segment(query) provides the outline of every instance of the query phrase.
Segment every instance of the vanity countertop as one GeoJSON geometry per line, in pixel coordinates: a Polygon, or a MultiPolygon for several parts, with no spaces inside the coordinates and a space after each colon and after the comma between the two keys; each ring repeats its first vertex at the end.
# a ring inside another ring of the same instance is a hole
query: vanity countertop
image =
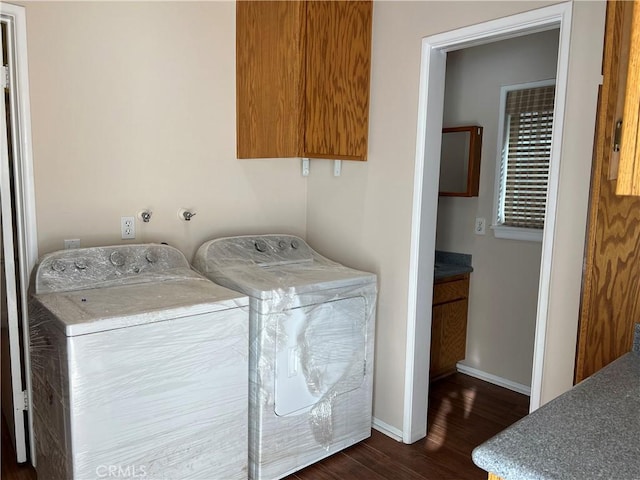
{"type": "MultiPolygon", "coordinates": [[[[564,480],[609,479],[640,479],[640,351],[633,351],[626,354],[574,387],[569,391],[548,403],[478,447],[472,453],[474,464],[506,480],[531,480],[560,479],[564,480]]],[[[636,334],[635,350],[640,350],[640,334],[636,334]]],[[[640,332],[640,326],[636,326],[636,332],[640,332]]]]}
{"type": "Polygon", "coordinates": [[[434,275],[434,281],[443,280],[452,277],[473,272],[473,268],[471,264],[472,255],[459,253],[436,250],[435,254],[434,275]]]}

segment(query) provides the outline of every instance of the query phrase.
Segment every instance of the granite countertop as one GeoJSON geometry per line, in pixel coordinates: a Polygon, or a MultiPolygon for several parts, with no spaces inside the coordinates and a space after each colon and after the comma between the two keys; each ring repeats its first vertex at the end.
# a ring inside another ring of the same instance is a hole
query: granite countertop
{"type": "Polygon", "coordinates": [[[473,272],[473,268],[471,264],[472,255],[466,254],[436,250],[435,254],[434,275],[434,280],[439,280],[458,275],[473,272]]]}
{"type": "MultiPolygon", "coordinates": [[[[505,480],[554,479],[565,480],[616,479],[640,479],[640,351],[631,351],[565,393],[524,418],[475,449],[472,455],[474,463],[485,470],[499,476],[505,480]]],[[[635,350],[640,350],[640,326],[636,325],[635,350]]]]}

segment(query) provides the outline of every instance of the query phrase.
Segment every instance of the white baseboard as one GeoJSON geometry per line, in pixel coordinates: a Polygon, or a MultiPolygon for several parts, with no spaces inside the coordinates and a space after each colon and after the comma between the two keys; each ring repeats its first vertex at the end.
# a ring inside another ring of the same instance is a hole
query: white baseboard
{"type": "MultiPolygon", "coordinates": [[[[457,363],[456,367],[459,372],[488,382],[528,396],[531,394],[531,389],[527,386],[465,365],[461,363],[457,363]]],[[[372,428],[397,441],[402,442],[403,435],[402,431],[372,416],[372,428]]]]}
{"type": "Polygon", "coordinates": [[[479,370],[468,366],[458,362],[456,366],[458,372],[471,376],[508,389],[528,396],[531,396],[531,388],[528,386],[479,370]]]}
{"type": "Polygon", "coordinates": [[[397,441],[402,443],[402,431],[372,416],[372,428],[397,441]]]}

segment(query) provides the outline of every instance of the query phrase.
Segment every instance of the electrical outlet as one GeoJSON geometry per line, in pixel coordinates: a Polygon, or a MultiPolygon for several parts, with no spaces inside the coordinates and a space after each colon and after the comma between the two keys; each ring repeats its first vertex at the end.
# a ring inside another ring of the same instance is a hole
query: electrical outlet
{"type": "Polygon", "coordinates": [[[76,249],[80,248],[80,239],[65,239],[64,242],[64,249],[76,249]]]}
{"type": "Polygon", "coordinates": [[[486,231],[486,219],[481,217],[477,217],[475,220],[475,234],[480,235],[485,235],[486,231]]]}
{"type": "Polygon", "coordinates": [[[132,216],[122,216],[121,219],[121,239],[135,239],[135,218],[132,216]]]}

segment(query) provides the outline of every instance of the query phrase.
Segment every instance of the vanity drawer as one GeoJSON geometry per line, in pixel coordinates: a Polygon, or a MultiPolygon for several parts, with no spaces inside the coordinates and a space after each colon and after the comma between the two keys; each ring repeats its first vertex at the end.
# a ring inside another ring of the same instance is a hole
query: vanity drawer
{"type": "Polygon", "coordinates": [[[433,297],[433,305],[445,303],[468,298],[469,284],[469,277],[467,274],[465,278],[452,281],[446,281],[434,284],[433,297]]]}

